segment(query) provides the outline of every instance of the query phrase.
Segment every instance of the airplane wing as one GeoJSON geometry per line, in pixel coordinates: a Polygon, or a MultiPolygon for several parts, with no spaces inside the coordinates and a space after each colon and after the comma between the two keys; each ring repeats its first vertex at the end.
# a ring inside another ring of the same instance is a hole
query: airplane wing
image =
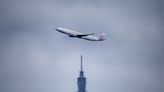
{"type": "Polygon", "coordinates": [[[92,35],[94,35],[94,33],[90,33],[92,34],[79,34],[76,36],[80,37],[92,35]]]}

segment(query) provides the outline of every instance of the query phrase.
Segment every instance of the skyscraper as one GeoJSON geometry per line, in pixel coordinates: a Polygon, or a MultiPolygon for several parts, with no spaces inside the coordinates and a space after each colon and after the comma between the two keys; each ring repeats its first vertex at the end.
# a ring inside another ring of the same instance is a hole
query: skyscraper
{"type": "Polygon", "coordinates": [[[83,58],[81,54],[81,68],[80,73],[78,79],[77,77],[78,90],[77,92],[86,92],[86,77],[84,76],[83,67],[83,58]]]}

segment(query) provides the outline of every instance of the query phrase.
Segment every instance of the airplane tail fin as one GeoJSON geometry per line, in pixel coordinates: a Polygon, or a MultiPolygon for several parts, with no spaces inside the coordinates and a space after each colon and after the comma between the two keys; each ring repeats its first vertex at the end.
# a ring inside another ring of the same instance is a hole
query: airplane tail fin
{"type": "Polygon", "coordinates": [[[106,40],[104,38],[105,34],[106,33],[100,33],[99,40],[101,41],[106,40]]]}

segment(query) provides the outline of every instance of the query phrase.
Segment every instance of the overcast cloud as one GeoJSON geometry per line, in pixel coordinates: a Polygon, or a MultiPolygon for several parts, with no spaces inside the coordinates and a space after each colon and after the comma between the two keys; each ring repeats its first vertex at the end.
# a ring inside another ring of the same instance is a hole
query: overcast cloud
{"type": "Polygon", "coordinates": [[[78,76],[80,64],[80,55],[84,54],[84,65],[85,75],[87,78],[87,91],[90,92],[164,92],[164,41],[163,43],[164,35],[163,19],[164,13],[163,0],[0,0],[0,92],[76,92],[77,88],[76,79],[78,76]],[[106,33],[106,40],[102,42],[92,42],[74,38],[70,38],[66,35],[59,33],[54,30],[57,27],[63,27],[85,33],[90,33],[95,32],[97,37],[102,32],[106,33]]]}

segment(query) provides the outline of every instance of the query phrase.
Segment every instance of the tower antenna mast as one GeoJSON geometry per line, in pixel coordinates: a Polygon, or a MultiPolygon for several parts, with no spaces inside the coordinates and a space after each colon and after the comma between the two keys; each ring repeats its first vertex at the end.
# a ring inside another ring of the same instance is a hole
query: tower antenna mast
{"type": "Polygon", "coordinates": [[[81,71],[83,71],[83,56],[81,54],[81,71]]]}

